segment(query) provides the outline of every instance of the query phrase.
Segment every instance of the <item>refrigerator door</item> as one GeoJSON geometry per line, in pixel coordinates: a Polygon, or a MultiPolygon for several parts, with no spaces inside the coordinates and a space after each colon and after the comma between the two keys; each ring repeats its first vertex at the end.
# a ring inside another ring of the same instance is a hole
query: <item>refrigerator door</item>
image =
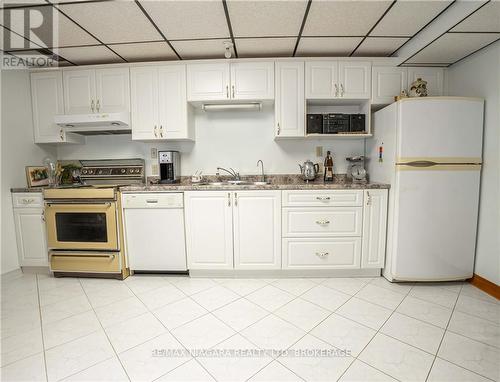
{"type": "Polygon", "coordinates": [[[403,99],[399,104],[396,162],[401,163],[426,158],[438,163],[481,163],[482,151],[483,117],[483,100],[474,98],[444,97],[403,99]]]}
{"type": "Polygon", "coordinates": [[[395,193],[394,216],[392,239],[391,273],[394,279],[404,281],[438,281],[463,279],[471,277],[473,273],[478,207],[480,172],[480,165],[439,165],[428,167],[415,167],[404,165],[397,165],[395,186],[391,191],[395,193]]]}

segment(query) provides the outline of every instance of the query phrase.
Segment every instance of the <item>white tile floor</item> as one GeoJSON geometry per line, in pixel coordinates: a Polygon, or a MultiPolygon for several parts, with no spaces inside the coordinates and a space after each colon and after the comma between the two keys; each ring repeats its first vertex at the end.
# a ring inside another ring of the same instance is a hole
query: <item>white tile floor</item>
{"type": "Polygon", "coordinates": [[[1,381],[10,381],[304,381],[500,381],[500,302],[468,284],[450,283],[427,285],[392,284],[380,278],[282,279],[192,279],[184,277],[133,276],[124,281],[91,279],[52,278],[46,275],[22,274],[5,275],[1,281],[1,381]],[[165,349],[196,350],[209,348],[226,351],[223,357],[205,353],[181,352],[175,356],[153,356],[153,352],[165,349]],[[228,352],[241,349],[290,350],[287,355],[269,351],[259,355],[228,352]]]}

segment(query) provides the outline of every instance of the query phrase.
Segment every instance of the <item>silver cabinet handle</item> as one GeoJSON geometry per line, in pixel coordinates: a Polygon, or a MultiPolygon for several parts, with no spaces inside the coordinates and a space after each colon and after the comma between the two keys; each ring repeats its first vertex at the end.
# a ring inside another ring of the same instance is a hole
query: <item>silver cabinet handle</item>
{"type": "Polygon", "coordinates": [[[94,101],[92,98],[91,103],[91,111],[94,112],[94,101]]]}
{"type": "Polygon", "coordinates": [[[161,124],[160,127],[160,137],[163,137],[163,128],[161,124]]]}
{"type": "Polygon", "coordinates": [[[100,109],[100,100],[97,100],[96,105],[96,109],[98,113],[100,109]]]}
{"type": "Polygon", "coordinates": [[[228,199],[228,206],[231,206],[231,195],[228,191],[227,195],[228,199]]]}
{"type": "Polygon", "coordinates": [[[158,202],[158,200],[154,200],[150,199],[151,200],[146,200],[146,203],[151,204],[157,204],[158,202]]]}
{"type": "Polygon", "coordinates": [[[318,197],[320,196],[316,197],[317,200],[322,201],[327,201],[331,199],[330,197],[318,197]]]}
{"type": "Polygon", "coordinates": [[[46,211],[42,210],[41,220],[44,222],[45,222],[45,212],[46,211]]]}
{"type": "Polygon", "coordinates": [[[22,200],[23,204],[30,204],[34,202],[36,200],[32,199],[28,199],[24,198],[22,200]]]}
{"type": "Polygon", "coordinates": [[[327,252],[316,252],[316,255],[321,258],[324,258],[328,256],[330,254],[327,252]]]}
{"type": "Polygon", "coordinates": [[[280,124],[278,121],[277,128],[277,135],[280,135],[281,127],[280,128],[280,124]]]}
{"type": "Polygon", "coordinates": [[[330,224],[330,221],[326,220],[320,220],[316,221],[316,224],[321,225],[325,225],[330,224]]]}
{"type": "Polygon", "coordinates": [[[155,125],[154,128],[154,134],[156,138],[158,137],[157,130],[157,125],[155,125]]]}
{"type": "Polygon", "coordinates": [[[335,90],[335,97],[338,97],[339,91],[338,85],[336,83],[334,84],[335,90]]]}
{"type": "Polygon", "coordinates": [[[63,129],[60,129],[60,139],[63,140],[64,140],[64,133],[63,129]]]}
{"type": "Polygon", "coordinates": [[[344,95],[344,88],[343,84],[340,84],[341,93],[341,97],[345,96],[344,95]]]}
{"type": "Polygon", "coordinates": [[[230,86],[226,85],[226,98],[229,98],[229,87],[230,86]]]}
{"type": "Polygon", "coordinates": [[[238,196],[236,192],[235,193],[235,207],[239,206],[238,205],[238,196]]]}
{"type": "Polygon", "coordinates": [[[232,87],[232,98],[235,98],[235,89],[233,84],[232,87]]]}
{"type": "Polygon", "coordinates": [[[367,191],[367,203],[365,204],[370,205],[371,205],[372,201],[372,196],[371,196],[369,191],[367,191]]]}

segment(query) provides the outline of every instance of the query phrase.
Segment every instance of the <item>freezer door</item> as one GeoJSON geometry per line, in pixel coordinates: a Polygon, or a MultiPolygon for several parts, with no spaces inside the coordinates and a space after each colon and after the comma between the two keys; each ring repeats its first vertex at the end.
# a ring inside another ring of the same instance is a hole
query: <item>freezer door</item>
{"type": "Polygon", "coordinates": [[[440,163],[481,163],[482,149],[483,119],[483,100],[472,98],[437,97],[425,99],[405,99],[399,103],[396,162],[403,162],[428,158],[440,163]]]}
{"type": "Polygon", "coordinates": [[[394,207],[394,229],[390,236],[392,241],[391,271],[395,280],[422,281],[435,281],[465,279],[471,277],[473,273],[478,207],[480,172],[480,166],[434,166],[426,168],[396,165],[396,182],[393,190],[395,198],[394,207]]]}

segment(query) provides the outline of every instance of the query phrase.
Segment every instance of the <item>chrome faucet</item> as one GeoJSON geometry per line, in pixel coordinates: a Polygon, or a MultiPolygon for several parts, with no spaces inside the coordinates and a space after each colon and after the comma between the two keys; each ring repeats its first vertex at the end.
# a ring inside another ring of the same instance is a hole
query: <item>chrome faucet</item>
{"type": "Polygon", "coordinates": [[[260,181],[265,182],[265,177],[264,166],[263,161],[259,159],[257,163],[257,165],[258,167],[260,162],[262,173],[262,180],[260,181]]]}
{"type": "Polygon", "coordinates": [[[219,175],[219,171],[221,170],[226,172],[232,176],[233,178],[233,180],[238,181],[240,180],[240,174],[235,171],[234,169],[230,168],[228,169],[230,170],[221,167],[217,167],[217,175],[219,175]]]}

